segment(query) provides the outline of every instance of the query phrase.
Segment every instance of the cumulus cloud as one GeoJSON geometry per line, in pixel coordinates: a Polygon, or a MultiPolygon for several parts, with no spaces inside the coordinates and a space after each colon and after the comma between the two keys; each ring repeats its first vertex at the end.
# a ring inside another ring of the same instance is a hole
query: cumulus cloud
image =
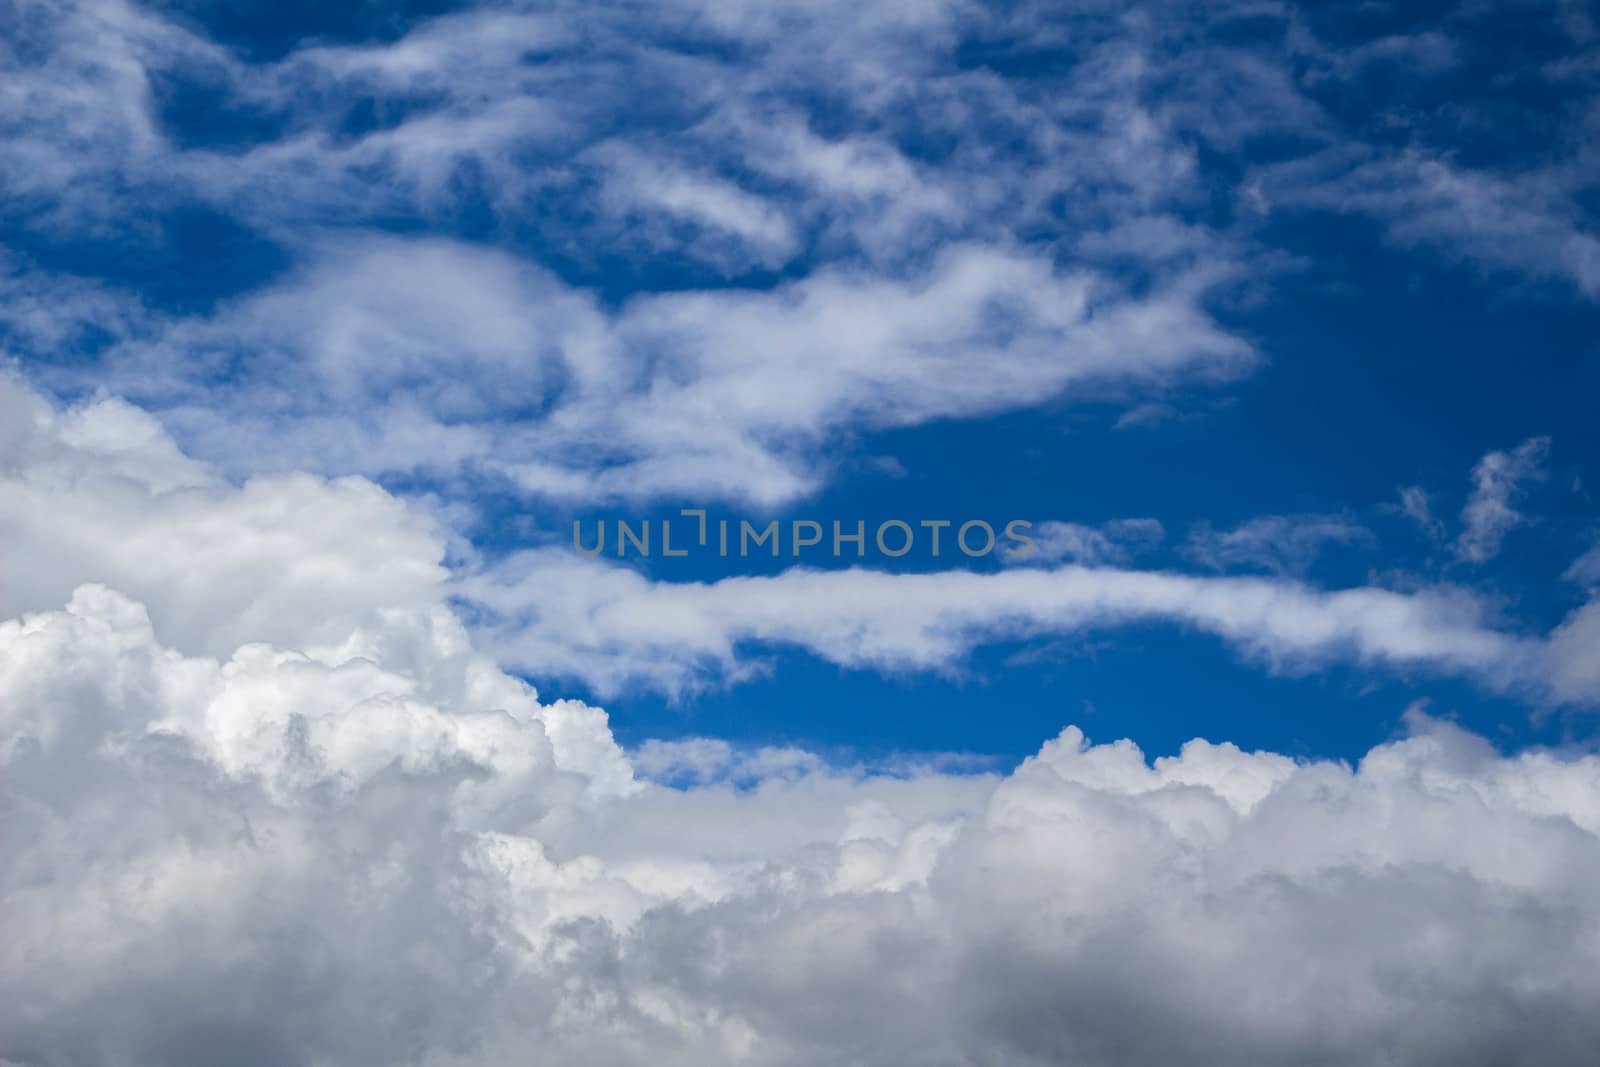
{"type": "MultiPolygon", "coordinates": [[[[258,478],[236,486],[181,453],[155,419],[120,400],[105,399],[62,411],[9,379],[0,378],[0,559],[0,617],[59,609],[87,582],[108,590],[114,602],[132,596],[130,611],[162,646],[187,656],[226,660],[242,648],[275,647],[315,664],[336,665],[358,660],[385,663],[415,684],[457,701],[492,699],[508,707],[526,707],[533,692],[509,679],[472,645],[463,625],[447,607],[444,537],[428,516],[362,479],[325,479],[303,474],[258,478]]],[[[604,759],[611,741],[593,747],[575,717],[558,710],[573,758],[586,751],[604,759]]]]}
{"type": "MultiPolygon", "coordinates": [[[[1377,747],[1353,768],[1196,741],[1153,763],[1128,742],[1093,745],[1071,727],[1008,775],[839,773],[804,753],[770,754],[745,783],[682,788],[596,782],[593,768],[563,766],[537,710],[515,686],[450,702],[368,660],[324,664],[256,645],[221,663],[162,648],[136,602],[90,585],[59,610],[0,624],[0,822],[8,846],[0,870],[0,1030],[10,1060],[30,1066],[143,1062],[511,1063],[532,1048],[564,1061],[619,1063],[944,1063],[1303,1062],[1309,1051],[1330,1061],[1583,1064],[1593,1043],[1599,921],[1590,887],[1600,872],[1600,760],[1533,751],[1510,759],[1451,726],[1414,714],[1409,738],[1377,747]]],[[[658,766],[686,759],[681,749],[641,757],[658,766]]]]}
{"type": "Polygon", "coordinates": [[[0,611],[7,615],[59,606],[85,580],[106,583],[148,602],[164,639],[188,651],[221,655],[250,640],[307,645],[346,640],[355,628],[398,608],[423,611],[436,602],[445,577],[442,541],[428,520],[373,484],[357,479],[327,481],[307,474],[262,478],[234,487],[209,468],[182,455],[154,418],[120,400],[106,399],[62,412],[8,379],[0,381],[0,535],[8,549],[0,558],[0,611]]]}
{"type": "MultiPolygon", "coordinates": [[[[13,384],[0,394],[6,546],[0,660],[0,1048],[25,1067],[227,1061],[486,1065],[519,1062],[530,1048],[565,1062],[680,1064],[1167,1062],[1403,1062],[1584,1063],[1594,1043],[1600,921],[1591,887],[1600,870],[1600,760],[1581,753],[1498,754],[1485,742],[1414,712],[1406,738],[1376,747],[1355,768],[1196,740],[1153,762],[1127,741],[1094,745],[1072,727],[1007,774],[951,758],[841,766],[799,747],[739,748],[711,738],[647,742],[625,754],[598,707],[546,702],[489,656],[447,602],[460,588],[440,576],[441,541],[428,522],[369,482],[293,476],[232,484],[181,453],[150,416],[110,398],[62,411],[13,384]]],[[[935,662],[999,619],[1055,628],[1127,616],[1183,621],[1271,655],[1348,653],[1379,662],[1482,669],[1520,646],[1432,594],[1324,593],[1269,579],[1209,579],[1081,567],[950,575],[789,574],[764,582],[664,589],[598,566],[566,577],[601,599],[579,603],[558,573],[539,580],[574,662],[609,641],[670,641],[715,658],[740,634],[799,642],[842,662],[935,662]]],[[[1551,639],[1581,689],[1596,615],[1583,611],[1551,639]]]]}

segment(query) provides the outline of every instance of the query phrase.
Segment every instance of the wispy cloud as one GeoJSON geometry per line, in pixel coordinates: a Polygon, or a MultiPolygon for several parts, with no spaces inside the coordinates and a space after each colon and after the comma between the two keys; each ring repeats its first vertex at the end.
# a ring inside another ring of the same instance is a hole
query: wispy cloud
{"type": "Polygon", "coordinates": [[[1457,558],[1473,563],[1482,563],[1496,555],[1506,535],[1527,520],[1515,507],[1530,483],[1546,478],[1545,464],[1550,450],[1550,438],[1536,436],[1509,452],[1493,451],[1483,457],[1472,472],[1473,491],[1460,516],[1464,528],[1454,544],[1457,558]]]}
{"type": "Polygon", "coordinates": [[[773,577],[733,577],[705,583],[653,582],[631,569],[549,549],[519,553],[460,583],[460,593],[481,612],[487,639],[504,660],[531,672],[576,675],[605,693],[638,683],[671,692],[741,675],[757,666],[763,645],[797,646],[843,666],[892,670],[954,669],[975,646],[996,641],[1150,623],[1177,624],[1222,637],[1248,654],[1284,667],[1303,667],[1337,660],[1465,675],[1495,687],[1545,687],[1542,644],[1488,626],[1483,608],[1464,590],[1444,588],[1406,594],[1373,586],[1326,591],[1279,578],[1213,577],[1102,567],[1019,568],[991,574],[963,571],[896,574],[860,569],[829,571],[792,569],[773,577]]]}
{"type": "Polygon", "coordinates": [[[607,312],[591,295],[505,254],[451,242],[373,238],[328,249],[310,268],[202,319],[175,320],[113,348],[91,373],[162,412],[195,450],[241,472],[271,466],[370,474],[423,470],[441,477],[474,467],[530,494],[591,500],[698,494],[776,503],[814,489],[824,476],[820,443],[837,429],[895,427],[1027,407],[1089,389],[1233,374],[1251,365],[1253,349],[1218,326],[1202,306],[1208,280],[1193,277],[1136,297],[1100,274],[1056,268],[1044,256],[1019,248],[965,245],[949,248],[913,276],[888,278],[856,267],[825,270],[769,291],[645,295],[607,312]]]}
{"type": "Polygon", "coordinates": [[[1201,565],[1219,571],[1241,568],[1290,575],[1303,574],[1321,552],[1330,546],[1370,546],[1375,542],[1372,533],[1350,517],[1340,515],[1305,514],[1255,517],[1229,530],[1214,529],[1209,523],[1201,523],[1191,530],[1185,546],[1186,554],[1201,565]]]}

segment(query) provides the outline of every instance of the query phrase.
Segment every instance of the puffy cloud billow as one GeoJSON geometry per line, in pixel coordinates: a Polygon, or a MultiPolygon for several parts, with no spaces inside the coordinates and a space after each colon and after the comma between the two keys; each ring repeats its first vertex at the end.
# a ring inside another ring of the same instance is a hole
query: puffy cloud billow
{"type": "Polygon", "coordinates": [[[672,789],[633,779],[594,708],[547,708],[503,676],[450,692],[371,662],[245,646],[226,660],[185,656],[160,643],[140,605],[101,586],[82,586],[65,608],[0,624],[0,759],[4,759],[0,1029],[10,1061],[25,1064],[354,1063],[753,1063],[1586,1063],[1600,1034],[1591,1007],[1600,990],[1600,759],[1532,753],[1506,759],[1478,739],[1418,714],[1410,737],[1373,749],[1356,768],[1195,741],[1153,764],[1129,743],[1091,745],[1072,727],[1005,776],[847,773],[793,760],[752,781],[672,789]]]}

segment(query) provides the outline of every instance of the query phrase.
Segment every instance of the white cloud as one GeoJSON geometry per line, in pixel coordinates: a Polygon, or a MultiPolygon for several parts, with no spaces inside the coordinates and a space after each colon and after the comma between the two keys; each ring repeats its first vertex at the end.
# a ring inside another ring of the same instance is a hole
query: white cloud
{"type": "MultiPolygon", "coordinates": [[[[32,225],[160,240],[159,211],[174,204],[206,205],[295,244],[327,220],[451,222],[464,210],[487,210],[501,234],[538,230],[536,243],[592,262],[594,234],[622,237],[643,204],[696,223],[627,244],[627,255],[732,270],[791,262],[796,250],[903,265],[952,240],[992,242],[1040,235],[1090,262],[1133,262],[1155,271],[1202,261],[1259,262],[1250,223],[1201,225],[1195,218],[1210,194],[1198,173],[1195,137],[1235,161],[1263,137],[1296,147],[1287,161],[1250,168],[1228,192],[1257,208],[1329,208],[1377,217],[1396,240],[1535,274],[1563,276],[1593,295],[1600,261],[1582,206],[1591,184],[1583,107],[1550,127],[1542,167],[1516,172],[1464,165],[1460,154],[1419,134],[1395,149],[1391,127],[1357,128],[1322,107],[1329,91],[1364,93],[1375,75],[1427,90],[1456,75],[1477,15],[1469,8],[1428,33],[1391,35],[1356,48],[1320,41],[1304,19],[1246,2],[1207,12],[1206,26],[1272,28],[1259,47],[1205,31],[1186,10],[1130,19],[1110,7],[1001,11],[966,3],[793,4],[737,15],[694,0],[624,10],[581,4],[473,7],[417,22],[397,40],[335,45],[308,40],[273,62],[237,54],[156,10],[105,1],[20,5],[15,41],[0,49],[9,162],[0,162],[0,197],[29,210],[32,225]],[[165,95],[174,85],[195,87],[245,118],[227,145],[190,144],[165,95]],[[963,59],[960,47],[1054,49],[1064,62],[1025,77],[963,59]]],[[[1534,73],[1546,90],[1581,101],[1592,69],[1593,40],[1574,35],[1572,58],[1534,73]]],[[[1464,98],[1461,121],[1487,125],[1503,116],[1464,98]]],[[[1400,99],[1386,121],[1410,120],[1400,99]]]]}
{"type": "Polygon", "coordinates": [[[1126,519],[1111,521],[1099,527],[1060,521],[1047,521],[1036,524],[1027,532],[1034,542],[1033,550],[1022,556],[1002,555],[1002,561],[1009,564],[1040,565],[1064,561],[1089,565],[1129,563],[1138,552],[1155,547],[1164,538],[1164,529],[1159,521],[1152,519],[1126,519]]]}
{"type": "Polygon", "coordinates": [[[1591,599],[1588,603],[1569,614],[1551,635],[1550,644],[1551,671],[1555,690],[1558,696],[1568,699],[1594,699],[1592,695],[1600,691],[1600,599],[1591,599]]]}
{"type": "Polygon", "coordinates": [[[1177,624],[1215,635],[1276,666],[1301,667],[1343,659],[1374,666],[1468,675],[1494,687],[1539,686],[1543,681],[1540,643],[1489,627],[1483,607],[1463,590],[1444,588],[1405,593],[1370,586],[1326,591],[1284,579],[1203,576],[1075,565],[985,573],[963,570],[897,574],[861,569],[818,571],[795,567],[773,577],[731,577],[708,583],[654,582],[626,567],[579,557],[561,548],[522,552],[460,582],[459,591],[483,614],[482,625],[499,657],[531,672],[579,676],[606,693],[637,683],[671,692],[760,669],[760,645],[795,645],[842,666],[882,669],[946,670],[956,667],[974,646],[995,641],[1149,623],[1177,624]]]}
{"type": "MultiPolygon", "coordinates": [[[[1254,355],[1208,308],[1254,253],[1250,236],[1194,223],[1218,193],[1197,180],[1196,131],[1222,153],[1259,138],[1319,146],[1309,165],[1251,177],[1259,204],[1311,173],[1311,202],[1375,214],[1400,239],[1594,287],[1594,242],[1575,215],[1583,161],[1511,178],[1345,144],[1285,62],[1198,40],[1186,19],[892,2],[469,11],[428,22],[394,43],[299,48],[277,64],[248,61],[157,14],[121,2],[21,3],[0,44],[0,200],[26,233],[157,246],[173,208],[217,209],[292,253],[293,271],[200,315],[166,316],[109,287],[8,259],[0,293],[8,344],[54,383],[134,394],[59,410],[9,379],[0,382],[0,1051],[7,1065],[258,1063],[491,1065],[527,1062],[682,1065],[1398,1062],[1588,1064],[1600,1039],[1600,758],[1532,752],[1513,757],[1424,716],[1353,768],[1197,741],[1152,764],[1128,742],[1092,746],[1071,728],[1009,774],[951,774],[932,766],[838,768],[806,749],[676,740],[621,751],[597,707],[543,702],[484,648],[541,672],[673,687],[760,667],[745,645],[791,644],[846,666],[947,669],[981,641],[1140,623],[1188,625],[1278,665],[1346,660],[1384,669],[1446,672],[1577,703],[1600,694],[1600,612],[1591,601],[1541,639],[1500,628],[1460,590],[1318,589],[1282,578],[1220,578],[1128,570],[1139,528],[1050,527],[1043,553],[1095,566],[903,575],[805,572],[686,585],[538,552],[452,583],[445,529],[353,472],[505,476],[529,492],[583,500],[685,493],[783,502],[822,483],[832,435],[1018,409],[1082,391],[1146,406],[1176,380],[1241,371],[1254,355]],[[689,275],[805,265],[770,290],[690,289],[611,305],[510,252],[437,240],[324,233],[318,225],[453,222],[481,207],[497,240],[594,266],[591,237],[647,220],[639,248],[689,275]],[[262,122],[229,149],[186,147],[159,96],[176,79],[262,122]],[[954,52],[969,29],[1057,45],[1078,63],[1031,87],[954,52]],[[457,593],[489,616],[475,634],[449,605],[457,593]]],[[[1546,447],[1538,440],[1480,463],[1461,553],[1492,556],[1546,447]]],[[[1214,553],[1283,562],[1281,530],[1255,528],[1214,553]]],[[[1432,38],[1381,48],[1448,64],[1448,44],[1432,38]]],[[[1286,22],[1293,50],[1327,53],[1286,22]]]]}
{"type": "MultiPolygon", "coordinates": [[[[30,1066],[239,1061],[501,1065],[539,1054],[563,1062],[630,1064],[988,1063],[1300,1063],[1309,1047],[1336,1061],[1584,1063],[1599,1036],[1590,1007],[1600,992],[1600,758],[1535,752],[1503,758],[1481,740],[1414,713],[1408,738],[1377,747],[1355,768],[1197,741],[1153,763],[1128,742],[1094,745],[1070,728],[1009,774],[946,773],[939,760],[841,768],[800,747],[742,749],[713,739],[644,743],[630,758],[615,744],[602,710],[571,702],[548,704],[486,657],[448,607],[431,526],[371,484],[297,476],[232,485],[181,454],[148,416],[111,399],[62,412],[12,384],[0,392],[0,496],[6,521],[0,666],[0,1033],[8,1062],[30,1066]],[[651,776],[704,784],[678,791],[649,783],[651,776]]],[[[1120,615],[1182,619],[1266,652],[1319,655],[1338,645],[1380,662],[1482,666],[1516,646],[1455,603],[1370,589],[1330,595],[1280,582],[1085,569],[920,576],[812,575],[673,590],[597,567],[566,576],[593,584],[600,599],[581,602],[551,574],[538,602],[573,612],[570,655],[619,626],[646,626],[697,652],[740,632],[810,642],[827,656],[932,662],[996,618],[1053,626],[1120,615]]],[[[1553,638],[1580,688],[1591,611],[1553,638]]]]}
{"type": "MultiPolygon", "coordinates": [[[[219,660],[258,646],[277,646],[284,655],[253,651],[233,670],[302,670],[316,676],[356,660],[386,663],[404,681],[383,682],[392,695],[456,704],[479,702],[526,711],[535,706],[531,689],[509,678],[473,647],[464,627],[445,605],[444,539],[426,516],[360,478],[326,480],[302,474],[257,478],[235,487],[180,453],[152,417],[120,401],[107,399],[62,412],[6,378],[0,379],[0,564],[0,619],[59,608],[86,582],[115,590],[91,602],[118,604],[128,595],[138,604],[115,615],[142,620],[135,629],[182,655],[219,660]]],[[[597,770],[617,755],[608,735],[596,742],[580,705],[560,703],[542,711],[561,758],[595,769],[598,778],[614,782],[616,774],[597,770]]],[[[349,667],[344,675],[366,685],[362,671],[349,667]]]]}
{"type": "Polygon", "coordinates": [[[1312,206],[1368,215],[1385,223],[1389,237],[1398,244],[1428,247],[1450,258],[1465,259],[1489,269],[1517,271],[1531,276],[1563,278],[1587,297],[1600,296],[1600,242],[1581,208],[1589,167],[1563,144],[1554,163],[1516,174],[1464,169],[1444,155],[1415,149],[1389,154],[1342,144],[1326,154],[1274,168],[1264,178],[1265,196],[1281,207],[1312,206]]]}
{"type": "Polygon", "coordinates": [[[1371,532],[1348,516],[1336,515],[1302,514],[1255,517],[1229,530],[1218,530],[1204,522],[1191,529],[1185,548],[1187,556],[1204,566],[1219,571],[1239,567],[1293,575],[1303,574],[1328,545],[1363,546],[1374,542],[1371,532]]]}
{"type": "Polygon", "coordinates": [[[1398,506],[1401,513],[1416,523],[1427,536],[1436,541],[1442,541],[1444,537],[1444,523],[1433,514],[1429,493],[1420,486],[1406,486],[1399,489],[1400,502],[1398,506]]]}
{"type": "Polygon", "coordinates": [[[364,659],[332,666],[254,645],[221,664],[161,648],[138,604],[89,586],[65,610],[0,624],[0,818],[8,843],[0,873],[0,1025],[9,1057],[19,1064],[188,1063],[248,1054],[278,1062],[508,1064],[531,1048],[567,1062],[700,1064],[1047,1062],[1293,1063],[1313,1047],[1337,1061],[1586,1063],[1600,966],[1594,882],[1600,871],[1600,759],[1531,753],[1508,759],[1455,728],[1414,714],[1411,737],[1376,748],[1355,768],[1194,741],[1152,764],[1130,743],[1092,746],[1072,728],[1008,775],[840,776],[806,753],[777,753],[747,786],[593,788],[589,769],[563,770],[531,704],[433,703],[418,682],[364,659]]]}
{"type": "Polygon", "coordinates": [[[360,479],[326,480],[302,474],[259,478],[234,488],[207,467],[183,457],[151,416],[113,398],[61,413],[9,380],[0,380],[0,520],[0,613],[7,615],[59,606],[84,581],[108,583],[149,603],[163,639],[191,652],[219,655],[252,640],[307,647],[347,639],[352,631],[400,608],[426,613],[437,602],[445,579],[442,541],[428,521],[376,486],[360,479]]]}
{"type": "Polygon", "coordinates": [[[950,247],[912,277],[887,277],[857,268],[825,269],[770,291],[660,294],[637,297],[615,313],[514,256],[452,242],[370,238],[324,249],[307,270],[201,320],[182,320],[115,348],[93,373],[159,410],[191,448],[236,472],[298,468],[373,475],[421,470],[445,481],[466,470],[500,475],[525,492],[564,498],[739,497],[770,505],[815,489],[827,471],[825,441],[840,430],[888,428],[1033,406],[1058,397],[1235,373],[1251,365],[1254,351],[1219,327],[1202,307],[1209,281],[1195,275],[1134,299],[1096,273],[1056,267],[1033,250],[975,245],[950,247]]]}
{"type": "Polygon", "coordinates": [[[730,273],[757,267],[775,269],[790,261],[801,248],[800,238],[781,204],[744,190],[729,181],[648,156],[619,144],[604,144],[585,158],[602,162],[605,174],[601,199],[620,221],[614,238],[622,248],[637,243],[649,249],[678,249],[687,245],[696,259],[719,264],[730,273]],[[686,227],[699,232],[685,241],[679,231],[686,227]]]}
{"type": "Polygon", "coordinates": [[[1493,451],[1485,455],[1472,472],[1473,492],[1462,513],[1463,529],[1454,546],[1458,559],[1481,564],[1496,555],[1506,534],[1527,520],[1514,506],[1525,492],[1528,483],[1542,480],[1546,476],[1545,465],[1550,446],[1549,437],[1534,437],[1509,452],[1493,451]]]}
{"type": "MultiPolygon", "coordinates": [[[[10,433],[0,456],[0,533],[13,550],[0,557],[0,614],[47,610],[87,580],[109,585],[147,604],[158,638],[188,654],[227,657],[240,645],[264,641],[332,663],[354,656],[393,660],[415,671],[448,655],[454,677],[488,668],[443,600],[463,596],[495,654],[539,677],[580,677],[606,692],[637,683],[668,690],[736,680],[763,669],[764,646],[792,645],[844,666],[875,669],[954,670],[974,647],[990,642],[1152,623],[1181,625],[1218,636],[1275,668],[1302,669],[1334,661],[1471,677],[1490,687],[1581,702],[1598,692],[1582,680],[1580,637],[1567,636],[1556,646],[1498,627],[1469,592],[1444,587],[1407,593],[1373,587],[1327,591],[1283,578],[1222,578],[1128,569],[1125,556],[1156,533],[1146,522],[1112,523],[1089,539],[1072,526],[1073,549],[1099,552],[1092,564],[898,575],[859,569],[821,572],[795,568],[773,577],[734,577],[711,583],[653,582],[630,569],[556,549],[529,551],[453,577],[443,565],[447,534],[423,513],[360,478],[323,479],[305,475],[259,476],[236,487],[180,453],[152,418],[121,401],[107,400],[60,412],[14,383],[0,385],[10,433]]],[[[1039,530],[1051,562],[1069,556],[1048,524],[1039,530]]],[[[1562,633],[1583,632],[1576,617],[1562,633]]]]}
{"type": "Polygon", "coordinates": [[[674,741],[650,740],[628,756],[636,772],[652,780],[668,784],[688,784],[701,786],[714,782],[757,783],[767,780],[799,777],[827,770],[827,764],[816,754],[790,746],[760,746],[745,752],[720,739],[698,737],[674,741]]]}
{"type": "Polygon", "coordinates": [[[1570,565],[1563,575],[1568,580],[1592,586],[1600,586],[1600,541],[1593,546],[1570,565]]]}
{"type": "Polygon", "coordinates": [[[115,172],[142,176],[148,168],[157,170],[170,158],[171,146],[154,112],[151,73],[157,69],[190,72],[228,63],[223,50],[160,16],[119,0],[75,0],[62,4],[23,0],[9,11],[7,37],[0,47],[0,133],[7,149],[0,156],[0,203],[28,211],[28,226],[66,231],[118,229],[126,221],[117,217],[121,199],[104,196],[115,172]]]}
{"type": "MultiPolygon", "coordinates": [[[[1111,11],[997,13],[969,4],[859,4],[837,25],[830,5],[789,5],[739,17],[692,2],[621,14],[587,6],[472,9],[420,22],[396,41],[304,45],[269,63],[237,54],[150,10],[108,2],[24,7],[27,35],[0,55],[16,103],[3,130],[16,158],[0,168],[0,193],[32,219],[76,236],[158,247],[171,209],[214,210],[288,253],[295,270],[202,316],[165,322],[102,286],[27,269],[0,290],[0,316],[17,326],[31,372],[72,390],[106,383],[157,411],[193,451],[237,474],[296,469],[372,475],[420,470],[447,483],[490,471],[533,493],[563,497],[726,496],[770,505],[816,490],[830,473],[826,442],[839,431],[981,415],[1084,394],[1128,404],[1127,426],[1161,415],[1174,382],[1246,370],[1254,353],[1211,315],[1212,305],[1277,269],[1248,223],[1208,225],[1194,132],[1225,153],[1262,136],[1306,145],[1304,160],[1248,179],[1263,204],[1286,182],[1313,202],[1420,220],[1444,213],[1364,195],[1383,153],[1351,144],[1307,90],[1394,54],[1435,58],[1418,75],[1449,65],[1450,42],[1439,34],[1387,40],[1349,63],[1288,22],[1284,55],[1197,40],[1187,19],[1122,19],[1111,11]],[[594,280],[605,255],[668,268],[691,288],[607,309],[508,248],[594,280]],[[162,91],[198,85],[244,116],[237,145],[190,145],[162,91]],[[1059,44],[1075,61],[1035,80],[956,60],[961,42],[1059,44]],[[378,237],[350,225],[455,230],[463,215],[480,216],[497,249],[378,237]],[[56,358],[97,332],[122,340],[104,363],[56,358]],[[786,271],[778,288],[723,289],[725,277],[753,269],[786,271]],[[284,383],[313,381],[321,401],[284,383]]],[[[1422,201],[1469,205],[1468,245],[1582,245],[1488,209],[1501,185],[1410,161],[1422,201]]],[[[1570,210],[1571,181],[1539,180],[1539,218],[1570,210]]],[[[1279,17],[1248,7],[1218,12],[1221,22],[1279,17]]]]}

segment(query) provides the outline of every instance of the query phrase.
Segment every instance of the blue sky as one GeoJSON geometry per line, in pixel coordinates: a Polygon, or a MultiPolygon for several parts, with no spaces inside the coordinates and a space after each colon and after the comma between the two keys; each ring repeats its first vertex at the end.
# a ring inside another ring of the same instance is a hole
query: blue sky
{"type": "MultiPolygon", "coordinates": [[[[567,524],[715,507],[734,517],[1026,519],[1095,528],[1130,518],[1160,523],[1160,540],[1109,564],[1210,578],[1240,572],[1320,589],[1454,590],[1492,614],[1494,630],[1539,638],[1586,602],[1585,584],[1561,576],[1593,543],[1599,249],[1593,231],[1593,73],[1581,8],[1377,6],[1347,12],[1249,5],[1195,13],[1024,5],[886,10],[837,39],[784,12],[592,13],[184,4],[116,15],[121,50],[88,51],[38,7],[15,8],[9,56],[36,108],[15,114],[5,183],[10,357],[25,379],[67,401],[109,390],[157,414],[187,451],[238,478],[296,468],[359,475],[439,509],[464,576],[565,536],[567,524]],[[1506,493],[1505,536],[1482,559],[1463,560],[1459,542],[1476,464],[1532,440],[1547,444],[1506,493]],[[1197,547],[1234,529],[1251,536],[1221,559],[1197,547]],[[1408,486],[1431,510],[1422,524],[1399,510],[1408,486]]],[[[1491,684],[1424,664],[1371,669],[1330,648],[1294,665],[1247,654],[1178,620],[988,639],[936,663],[844,665],[756,634],[732,637],[734,661],[764,668],[739,682],[682,648],[660,649],[691,681],[668,687],[543,655],[513,664],[546,694],[605,700],[624,739],[704,734],[870,752],[959,750],[1017,759],[1054,725],[1092,706],[1096,727],[1161,746],[1198,733],[1313,755],[1353,757],[1390,735],[1415,700],[1513,747],[1590,738],[1589,696],[1553,696],[1541,678],[1491,684]]],[[[700,556],[632,565],[656,582],[713,582],[762,569],[700,556]]],[[[914,553],[899,569],[943,567],[914,553]]]]}
{"type": "Polygon", "coordinates": [[[690,1065],[1590,1064],[1600,995],[1600,422],[1600,24],[1587,4],[1553,0],[1354,4],[844,0],[274,4],[227,0],[0,0],[0,1067],[526,1063],[690,1065]],[[719,556],[683,511],[783,530],[782,555],[719,556]],[[1030,522],[1027,557],[953,551],[956,526],[1030,522]],[[616,523],[653,524],[655,552],[618,557],[616,523]],[[904,557],[872,550],[873,531],[898,520],[918,534],[904,557]],[[866,530],[864,557],[829,552],[833,524],[866,530]],[[611,534],[599,556],[574,550],[573,524],[611,534]],[[825,544],[795,557],[789,535],[815,521],[825,544]],[[949,521],[936,557],[922,523],[949,521]]]}
{"type": "MultiPolygon", "coordinates": [[[[668,17],[411,8],[185,4],[117,15],[122,51],[87,51],[38,7],[13,9],[10,57],[38,108],[14,114],[5,184],[9,350],[23,378],[67,401],[109,390],[157,414],[187,451],[238,478],[296,468],[363,476],[436,509],[456,540],[457,572],[485,575],[521,550],[565,542],[570,520],[636,519],[700,505],[737,518],[1028,520],[1097,528],[1129,518],[1159,522],[1160,537],[1103,564],[1211,578],[1244,573],[1318,589],[1452,590],[1491,613],[1493,630],[1539,638],[1586,602],[1585,584],[1561,576],[1594,542],[1600,247],[1593,233],[1593,69],[1582,56],[1589,24],[1579,7],[1308,9],[1240,6],[1207,14],[1027,5],[909,9],[876,16],[803,61],[816,28],[776,12],[668,17]],[[1478,462],[1544,440],[1538,460],[1505,489],[1505,535],[1480,560],[1463,560],[1459,540],[1478,462]],[[610,399],[580,398],[589,343],[607,346],[610,399]],[[665,422],[619,444],[605,408],[665,422]],[[1424,523],[1400,510],[1407,486],[1430,508],[1424,523]],[[950,322],[918,329],[941,306],[950,322]]],[[[1541,678],[1491,683],[1425,664],[1371,668],[1331,648],[1292,664],[1241,649],[1176,619],[984,639],[935,663],[841,663],[760,635],[736,636],[722,665],[664,646],[671,686],[546,654],[512,663],[545,694],[605,700],[624,740],[703,734],[865,753],[962,751],[1015,760],[1067,718],[1162,748],[1197,734],[1310,755],[1353,757],[1390,735],[1416,700],[1512,748],[1590,738],[1589,696],[1554,695],[1541,678]]],[[[630,564],[655,582],[713,582],[774,567],[701,555],[630,564]]],[[[915,552],[892,568],[924,572],[949,566],[915,552]]]]}

